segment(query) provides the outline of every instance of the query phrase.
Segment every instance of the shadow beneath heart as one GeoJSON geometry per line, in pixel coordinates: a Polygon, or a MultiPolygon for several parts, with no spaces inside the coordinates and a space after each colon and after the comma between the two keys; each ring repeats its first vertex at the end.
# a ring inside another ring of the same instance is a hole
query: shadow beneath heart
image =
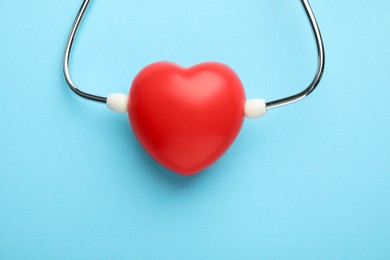
{"type": "Polygon", "coordinates": [[[121,140],[126,144],[128,150],[127,150],[133,160],[137,160],[137,166],[129,164],[129,172],[134,172],[135,167],[145,178],[149,179],[148,181],[161,183],[162,182],[167,184],[171,186],[176,189],[181,189],[196,185],[200,183],[204,178],[207,174],[207,169],[200,173],[193,176],[182,176],[174,173],[161,165],[152,158],[144,149],[138,141],[131,128],[126,117],[125,119],[119,120],[113,119],[117,122],[112,122],[115,128],[116,133],[121,140]]]}

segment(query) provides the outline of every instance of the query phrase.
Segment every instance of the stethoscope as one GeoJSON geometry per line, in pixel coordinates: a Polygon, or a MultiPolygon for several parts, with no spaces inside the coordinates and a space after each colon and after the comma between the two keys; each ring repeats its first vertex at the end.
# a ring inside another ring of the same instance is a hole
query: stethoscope
{"type": "Polygon", "coordinates": [[[318,85],[324,72],[325,58],[324,46],[319,27],[308,0],[301,0],[303,6],[308,17],[316,40],[318,56],[318,67],[314,78],[310,85],[300,93],[284,98],[269,102],[259,99],[246,100],[242,83],[234,71],[224,64],[213,62],[203,63],[190,68],[184,68],[170,62],[160,62],[149,65],[140,72],[133,81],[129,95],[116,93],[105,97],[90,94],[80,90],[72,81],[69,70],[69,62],[72,45],[80,23],[91,0],[84,0],[73,24],[65,50],[63,69],[66,82],[77,95],[93,101],[104,103],[112,110],[116,112],[128,113],[130,124],[136,137],[148,153],[158,162],[172,171],[182,175],[193,175],[205,169],[221,157],[234,141],[240,131],[244,118],[258,118],[266,114],[268,110],[294,103],[308,96],[318,85]]]}

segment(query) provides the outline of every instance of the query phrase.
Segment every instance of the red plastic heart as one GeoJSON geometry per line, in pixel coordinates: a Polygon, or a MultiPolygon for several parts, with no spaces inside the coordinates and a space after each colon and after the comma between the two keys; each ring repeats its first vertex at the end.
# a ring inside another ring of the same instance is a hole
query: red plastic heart
{"type": "Polygon", "coordinates": [[[221,157],[234,141],[242,126],[244,117],[245,94],[241,81],[232,69],[225,65],[213,62],[205,63],[187,69],[172,63],[160,62],[148,66],[141,71],[134,80],[130,91],[128,107],[130,124],[139,142],[156,161],[173,171],[182,175],[192,175],[201,171],[212,164],[221,157]]]}

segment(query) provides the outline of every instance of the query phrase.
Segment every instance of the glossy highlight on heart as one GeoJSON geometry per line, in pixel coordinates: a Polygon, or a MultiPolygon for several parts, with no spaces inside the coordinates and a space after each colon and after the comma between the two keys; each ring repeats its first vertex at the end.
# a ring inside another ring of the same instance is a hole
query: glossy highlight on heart
{"type": "Polygon", "coordinates": [[[222,156],[235,140],[242,126],[244,117],[245,93],[241,81],[233,70],[224,64],[213,62],[203,63],[190,68],[184,68],[173,63],[159,62],[148,66],[139,73],[134,80],[130,91],[128,104],[129,120],[136,137],[149,154],[158,162],[174,172],[183,175],[193,175],[203,170],[215,162],[222,156]]]}

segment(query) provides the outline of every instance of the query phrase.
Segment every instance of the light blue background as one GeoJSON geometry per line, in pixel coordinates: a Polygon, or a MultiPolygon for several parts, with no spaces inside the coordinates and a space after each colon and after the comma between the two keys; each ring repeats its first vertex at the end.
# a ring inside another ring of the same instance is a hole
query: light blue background
{"type": "MultiPolygon", "coordinates": [[[[308,99],[285,108],[272,111],[260,120],[246,122],[238,139],[224,157],[208,170],[192,178],[179,177],[157,165],[140,147],[129,128],[126,116],[112,113],[102,105],[86,101],[76,96],[67,88],[62,75],[62,58],[65,41],[81,1],[54,1],[0,0],[0,259],[390,259],[390,103],[389,79],[390,67],[390,2],[383,0],[311,0],[325,40],[327,55],[326,73],[320,86],[308,99]]],[[[72,69],[75,82],[84,90],[103,95],[115,92],[127,93],[133,77],[147,64],[161,60],[169,60],[188,66],[204,61],[214,60],[226,63],[236,70],[245,85],[248,98],[276,99],[301,90],[312,79],[316,64],[316,51],[310,28],[299,1],[237,0],[211,0],[183,1],[179,0],[113,1],[95,0],[91,5],[74,47],[72,69]]]]}

